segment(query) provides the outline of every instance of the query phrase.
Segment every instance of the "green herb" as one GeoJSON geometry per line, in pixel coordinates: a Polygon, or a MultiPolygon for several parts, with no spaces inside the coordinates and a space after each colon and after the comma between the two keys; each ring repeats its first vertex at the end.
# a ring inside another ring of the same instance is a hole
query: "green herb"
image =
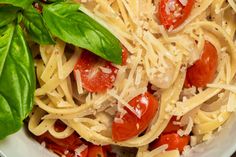
{"type": "Polygon", "coordinates": [[[0,4],[11,4],[11,5],[23,8],[27,8],[28,7],[32,4],[34,0],[0,0],[0,4]]]}
{"type": "Polygon", "coordinates": [[[39,44],[54,44],[54,42],[49,32],[46,27],[42,18],[41,14],[38,12],[37,12],[32,6],[27,9],[23,11],[23,22],[25,27],[26,27],[28,34],[31,38],[34,41],[39,44]]]}
{"type": "Polygon", "coordinates": [[[23,31],[19,25],[10,24],[0,29],[0,91],[0,139],[10,134],[15,132],[21,128],[22,122],[27,116],[31,110],[33,105],[34,92],[35,88],[35,80],[34,67],[31,54],[28,48],[27,44],[23,35],[23,31]]]}
{"type": "Polygon", "coordinates": [[[81,5],[73,3],[69,3],[63,2],[65,3],[57,3],[44,6],[43,11],[43,17],[49,29],[53,35],[57,37],[66,42],[88,50],[107,60],[120,65],[122,61],[121,48],[119,41],[107,30],[91,18],[79,10],[80,6],[81,5]]]}
{"type": "Polygon", "coordinates": [[[9,5],[3,5],[5,6],[0,6],[0,27],[2,27],[10,23],[16,19],[17,17],[17,13],[19,10],[19,8],[9,5]]]}

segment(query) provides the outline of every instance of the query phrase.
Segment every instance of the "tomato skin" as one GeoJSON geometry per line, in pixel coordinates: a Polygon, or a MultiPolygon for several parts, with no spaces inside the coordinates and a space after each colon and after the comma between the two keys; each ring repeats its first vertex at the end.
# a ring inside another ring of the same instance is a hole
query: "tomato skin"
{"type": "Polygon", "coordinates": [[[139,95],[132,99],[129,103],[134,109],[137,113],[140,113],[140,117],[138,117],[132,112],[129,109],[125,108],[127,112],[122,118],[119,113],[117,113],[116,118],[121,118],[124,123],[120,123],[113,121],[112,128],[112,137],[114,141],[122,141],[127,140],[138,135],[144,131],[148,126],[151,121],[155,115],[158,109],[158,102],[156,98],[151,94],[147,92],[146,93],[139,95]]]}
{"type": "MultiPolygon", "coordinates": [[[[81,139],[79,135],[75,132],[66,138],[62,139],[58,139],[54,137],[48,132],[45,133],[39,136],[36,136],[35,139],[40,143],[45,142],[46,149],[47,148],[51,150],[57,154],[61,155],[65,155],[67,157],[74,157],[75,153],[75,149],[76,149],[84,143],[81,139]],[[67,154],[63,154],[66,152],[68,152],[67,154]]],[[[55,131],[60,132],[64,130],[65,130],[66,126],[62,121],[58,120],[57,120],[54,125],[54,127],[55,131]]],[[[81,154],[81,155],[77,157],[86,157],[88,152],[88,149],[85,149],[81,154]]]]}
{"type": "Polygon", "coordinates": [[[164,134],[160,135],[159,139],[155,140],[150,146],[151,150],[152,150],[162,145],[167,144],[168,144],[168,146],[167,150],[173,150],[178,149],[180,152],[181,154],[184,149],[184,147],[188,145],[190,140],[190,136],[189,135],[187,136],[182,136],[182,137],[176,133],[170,133],[168,134],[164,134]]]}
{"type": "MultiPolygon", "coordinates": [[[[74,75],[76,79],[76,70],[80,70],[82,84],[85,89],[90,92],[103,92],[108,89],[112,87],[116,77],[118,69],[111,64],[111,62],[106,61],[98,56],[86,50],[84,50],[81,54],[74,68],[74,75]],[[109,74],[104,72],[99,68],[99,66],[110,70],[109,74]]],[[[128,50],[123,46],[122,47],[122,65],[126,65],[127,63],[128,54],[128,50]]]]}
{"type": "Polygon", "coordinates": [[[173,116],[169,122],[167,126],[163,132],[162,133],[162,134],[171,133],[177,132],[178,130],[182,128],[180,125],[174,125],[173,122],[176,121],[177,121],[177,117],[175,116],[173,116]]]}
{"type": "Polygon", "coordinates": [[[81,54],[74,68],[74,74],[76,79],[75,71],[78,70],[80,71],[82,84],[85,89],[90,92],[103,92],[107,89],[112,88],[114,82],[117,74],[117,68],[113,66],[110,62],[106,61],[105,60],[86,50],[84,50],[81,54]],[[110,72],[108,73],[103,72],[99,67],[103,67],[110,70],[110,72]]]}
{"type": "MultiPolygon", "coordinates": [[[[42,135],[37,137],[35,137],[37,141],[41,142],[39,143],[45,142],[47,148],[60,155],[64,154],[65,151],[68,151],[68,154],[66,154],[66,157],[70,157],[74,156],[75,150],[77,148],[83,144],[85,143],[82,141],[77,133],[74,133],[68,137],[63,139],[57,139],[54,137],[48,132],[47,132],[42,135]]],[[[85,149],[81,154],[81,156],[79,157],[86,157],[87,153],[87,149],[85,149]]]]}
{"type": "Polygon", "coordinates": [[[161,24],[164,25],[165,28],[168,29],[172,26],[174,27],[172,28],[176,28],[184,22],[188,17],[190,13],[195,2],[195,0],[188,0],[188,1],[186,5],[187,6],[183,6],[179,1],[180,0],[161,0],[158,7],[157,17],[160,21],[161,24]],[[171,3],[174,3],[175,8],[168,13],[167,12],[166,10],[170,10],[165,8],[167,7],[169,8],[167,5],[171,3]],[[178,10],[178,8],[180,12],[177,13],[177,14],[173,12],[179,11],[178,10]]]}
{"type": "Polygon", "coordinates": [[[106,152],[104,150],[102,146],[92,145],[93,144],[89,145],[88,153],[87,157],[107,157],[106,152]]]}
{"type": "Polygon", "coordinates": [[[205,87],[206,85],[214,80],[216,71],[217,71],[218,59],[217,51],[216,49],[210,42],[206,41],[205,43],[203,52],[200,59],[195,62],[192,66],[187,69],[186,80],[185,87],[193,86],[200,87],[205,87]]]}
{"type": "MultiPolygon", "coordinates": [[[[149,150],[152,150],[162,145],[161,140],[161,136],[163,140],[162,141],[166,138],[165,137],[164,135],[168,135],[174,139],[172,136],[176,136],[177,131],[180,129],[181,129],[183,128],[179,125],[174,125],[173,123],[174,121],[178,122],[177,118],[176,116],[172,116],[172,117],[169,122],[167,126],[164,130],[160,136],[160,139],[157,139],[150,144],[149,146],[149,150]],[[175,135],[172,135],[173,134],[175,135]]],[[[168,149],[173,150],[170,148],[180,148],[180,151],[182,147],[179,147],[177,144],[175,145],[170,142],[166,143],[165,144],[171,143],[172,145],[173,146],[168,149]]]]}
{"type": "Polygon", "coordinates": [[[87,157],[88,153],[88,148],[85,149],[85,150],[81,152],[80,156],[76,156],[79,157],[87,157]]]}

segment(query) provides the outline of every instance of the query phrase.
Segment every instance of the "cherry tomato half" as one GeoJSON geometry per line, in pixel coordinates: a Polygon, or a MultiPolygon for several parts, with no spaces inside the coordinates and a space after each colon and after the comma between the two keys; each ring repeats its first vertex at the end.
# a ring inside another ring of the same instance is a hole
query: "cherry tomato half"
{"type": "Polygon", "coordinates": [[[78,70],[80,71],[82,84],[85,89],[90,92],[102,92],[109,88],[112,88],[114,82],[116,78],[117,72],[118,69],[115,67],[109,62],[99,57],[92,53],[85,50],[81,53],[81,54],[76,65],[75,64],[74,70],[74,74],[76,73],[75,71],[78,70]],[[103,67],[106,70],[102,70],[103,67]]]}
{"type": "Polygon", "coordinates": [[[194,4],[195,0],[188,0],[186,5],[185,6],[178,0],[161,0],[159,4],[158,9],[157,17],[160,21],[161,24],[167,29],[173,26],[173,28],[175,28],[182,24],[187,18],[189,15],[191,11],[194,4]]]}
{"type": "Polygon", "coordinates": [[[102,146],[93,145],[89,145],[88,154],[88,156],[86,157],[107,157],[107,155],[102,146]]]}
{"type": "Polygon", "coordinates": [[[144,94],[139,95],[132,99],[129,103],[129,104],[134,108],[135,112],[141,116],[139,117],[128,109],[126,107],[125,109],[127,112],[122,118],[118,112],[115,118],[120,118],[122,122],[117,122],[115,119],[112,125],[112,137],[114,141],[123,141],[129,139],[138,135],[144,131],[148,126],[155,115],[158,109],[158,102],[156,98],[151,94],[147,92],[144,94]]]}
{"type": "Polygon", "coordinates": [[[150,146],[151,150],[152,150],[162,145],[167,144],[168,144],[168,146],[167,150],[173,150],[178,149],[181,154],[184,149],[184,147],[188,145],[190,140],[190,136],[189,135],[187,136],[182,136],[182,137],[177,134],[178,133],[170,133],[168,134],[164,134],[160,135],[159,139],[155,140],[150,146]]]}
{"type": "Polygon", "coordinates": [[[217,70],[218,60],[217,50],[216,49],[210,42],[206,41],[205,43],[203,52],[200,59],[195,62],[192,66],[187,69],[187,71],[185,83],[185,87],[195,86],[198,87],[205,87],[206,85],[214,80],[216,71],[217,70]]]}

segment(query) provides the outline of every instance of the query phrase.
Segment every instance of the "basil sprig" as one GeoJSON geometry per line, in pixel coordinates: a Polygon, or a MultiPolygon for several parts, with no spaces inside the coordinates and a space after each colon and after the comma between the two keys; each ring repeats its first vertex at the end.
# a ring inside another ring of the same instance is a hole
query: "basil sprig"
{"type": "Polygon", "coordinates": [[[80,5],[72,2],[67,2],[64,0],[49,0],[45,3],[43,3],[39,0],[0,0],[0,81],[0,139],[19,130],[22,125],[23,121],[28,115],[32,108],[34,101],[34,94],[36,81],[34,69],[33,59],[25,37],[26,36],[31,40],[39,44],[54,44],[54,40],[52,36],[59,38],[66,42],[82,48],[86,49],[107,60],[120,65],[122,61],[122,52],[120,42],[109,31],[84,13],[80,11],[80,5]],[[44,9],[42,13],[31,6],[36,2],[44,9]]]}
{"type": "Polygon", "coordinates": [[[43,8],[43,17],[49,29],[52,33],[55,36],[66,42],[88,50],[103,58],[116,64],[120,64],[122,60],[121,52],[122,52],[120,44],[118,40],[107,30],[91,18],[79,10],[80,6],[79,4],[64,2],[60,2],[62,3],[58,3],[47,5],[43,8]]]}

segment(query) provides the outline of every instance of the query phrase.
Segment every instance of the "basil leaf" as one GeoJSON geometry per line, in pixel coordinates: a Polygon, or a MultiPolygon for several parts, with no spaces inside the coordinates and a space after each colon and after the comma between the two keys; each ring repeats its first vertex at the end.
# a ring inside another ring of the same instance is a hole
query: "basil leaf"
{"type": "Polygon", "coordinates": [[[0,27],[2,27],[10,23],[15,20],[17,16],[17,12],[19,11],[19,8],[13,6],[7,5],[3,5],[5,6],[0,6],[0,27]]]}
{"type": "Polygon", "coordinates": [[[34,0],[0,0],[0,4],[11,4],[11,5],[23,8],[26,8],[32,4],[34,0]]]}
{"type": "Polygon", "coordinates": [[[35,86],[35,77],[33,61],[32,57],[24,37],[22,29],[19,25],[15,26],[12,24],[10,24],[0,29],[0,88],[0,135],[0,139],[19,130],[24,120],[32,109],[33,103],[34,94],[35,86]]]}
{"type": "Polygon", "coordinates": [[[30,36],[33,41],[39,44],[54,44],[54,42],[48,30],[45,25],[43,20],[41,14],[36,11],[33,7],[29,7],[29,8],[24,10],[23,13],[23,20],[24,26],[25,26],[29,36],[30,36]]]}
{"type": "Polygon", "coordinates": [[[75,45],[88,50],[107,60],[117,64],[121,64],[122,57],[121,53],[122,53],[120,42],[106,29],[91,18],[79,10],[80,5],[73,3],[58,3],[54,4],[51,4],[43,7],[43,17],[48,27],[52,34],[64,41],[71,44],[75,45]]]}

